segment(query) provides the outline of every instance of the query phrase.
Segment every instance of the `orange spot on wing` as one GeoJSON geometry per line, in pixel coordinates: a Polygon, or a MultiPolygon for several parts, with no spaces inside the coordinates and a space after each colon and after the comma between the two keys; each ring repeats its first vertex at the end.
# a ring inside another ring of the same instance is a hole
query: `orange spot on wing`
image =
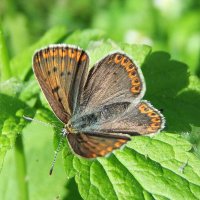
{"type": "Polygon", "coordinates": [[[158,129],[160,127],[160,123],[151,123],[151,127],[154,129],[158,129]]]}
{"type": "Polygon", "coordinates": [[[65,49],[63,49],[63,57],[66,56],[67,56],[67,50],[65,49]]]}
{"type": "Polygon", "coordinates": [[[123,139],[118,139],[118,142],[123,143],[125,143],[127,141],[123,139]]]}
{"type": "Polygon", "coordinates": [[[55,56],[59,55],[58,54],[58,49],[57,48],[53,50],[54,57],[55,56]]]}
{"type": "Polygon", "coordinates": [[[127,71],[129,71],[129,67],[131,64],[131,63],[130,59],[126,56],[124,56],[122,60],[121,65],[126,68],[127,71]]]}
{"type": "Polygon", "coordinates": [[[121,146],[121,142],[117,142],[113,145],[117,148],[119,148],[121,146]]]}
{"type": "Polygon", "coordinates": [[[148,106],[146,104],[142,103],[141,103],[139,107],[139,109],[141,112],[148,106]]]}
{"type": "Polygon", "coordinates": [[[107,151],[110,152],[113,150],[113,147],[107,147],[107,151]]]}
{"type": "Polygon", "coordinates": [[[91,156],[88,157],[94,158],[98,156],[94,153],[93,154],[91,154],[91,156]]]}
{"type": "Polygon", "coordinates": [[[104,156],[107,152],[104,150],[102,150],[98,153],[102,156],[104,156]]]}
{"type": "Polygon", "coordinates": [[[139,94],[141,90],[142,89],[138,86],[134,86],[131,88],[131,92],[134,94],[139,94]]]}
{"type": "Polygon", "coordinates": [[[134,77],[132,80],[132,82],[131,82],[133,86],[137,86],[141,84],[138,77],[134,77]]]}
{"type": "Polygon", "coordinates": [[[154,117],[150,120],[153,122],[160,122],[161,121],[159,117],[154,117]]]}
{"type": "Polygon", "coordinates": [[[136,67],[131,63],[126,66],[126,71],[130,73],[135,70],[136,70],[136,67]]]}
{"type": "Polygon", "coordinates": [[[77,52],[76,61],[78,62],[80,58],[81,54],[81,52],[79,51],[77,52]]]}
{"type": "Polygon", "coordinates": [[[59,56],[62,57],[63,55],[63,49],[59,49],[59,56]]]}
{"type": "Polygon", "coordinates": [[[153,111],[151,112],[149,112],[148,115],[150,117],[155,117],[153,118],[158,117],[160,117],[153,111]]]}
{"type": "Polygon", "coordinates": [[[84,53],[81,57],[81,61],[85,61],[87,59],[87,55],[85,54],[84,53]]]}
{"type": "Polygon", "coordinates": [[[156,111],[147,104],[143,103],[142,102],[138,108],[141,113],[146,114],[149,118],[150,116],[151,124],[148,126],[147,131],[149,133],[153,133],[157,131],[159,128],[160,130],[161,124],[161,118],[156,111]]]}
{"type": "Polygon", "coordinates": [[[123,57],[122,55],[117,54],[114,59],[114,62],[117,64],[119,64],[121,61],[123,57]]]}
{"type": "Polygon", "coordinates": [[[140,93],[142,88],[142,84],[141,80],[137,71],[137,67],[135,65],[127,56],[123,56],[123,58],[121,64],[125,69],[128,73],[128,77],[131,79],[132,89],[131,87],[131,92],[135,95],[139,94],[140,93]]]}
{"type": "Polygon", "coordinates": [[[132,78],[131,79],[138,76],[137,69],[135,68],[133,68],[133,70],[129,72],[128,76],[130,77],[128,78],[132,78]]]}
{"type": "Polygon", "coordinates": [[[52,58],[54,55],[54,53],[52,49],[50,49],[49,53],[52,58]]]}
{"type": "Polygon", "coordinates": [[[75,49],[69,49],[68,51],[68,55],[70,58],[74,58],[76,54],[75,51],[75,49]]]}
{"type": "Polygon", "coordinates": [[[145,103],[143,103],[139,106],[139,110],[141,111],[141,113],[149,114],[148,113],[152,112],[152,108],[151,110],[145,103]]]}
{"type": "Polygon", "coordinates": [[[44,52],[42,52],[42,57],[46,59],[48,56],[48,54],[44,52]]]}

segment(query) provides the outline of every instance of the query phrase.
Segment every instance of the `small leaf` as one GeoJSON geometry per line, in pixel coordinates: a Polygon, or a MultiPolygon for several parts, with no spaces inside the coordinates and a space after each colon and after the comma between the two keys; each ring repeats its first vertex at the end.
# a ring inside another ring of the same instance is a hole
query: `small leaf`
{"type": "Polygon", "coordinates": [[[98,61],[110,53],[112,53],[118,51],[122,51],[128,54],[134,61],[137,64],[141,67],[141,66],[144,61],[146,57],[151,51],[151,47],[150,47],[146,45],[138,45],[132,44],[134,45],[120,44],[122,45],[114,43],[114,41],[108,40],[107,41],[95,42],[91,42],[88,48],[88,51],[90,55],[90,67],[91,67],[98,61]]]}
{"type": "Polygon", "coordinates": [[[82,31],[79,30],[71,34],[64,42],[65,43],[70,44],[74,44],[79,46],[84,49],[86,49],[88,46],[90,42],[97,41],[103,38],[105,34],[104,32],[100,30],[91,29],[87,29],[82,31]],[[78,44],[77,42],[78,40],[78,44]]]}
{"type": "Polygon", "coordinates": [[[3,163],[4,157],[7,151],[13,147],[15,143],[15,140],[18,134],[22,132],[23,128],[27,125],[27,121],[23,118],[23,115],[27,115],[28,112],[29,116],[33,116],[34,110],[27,106],[24,102],[20,100],[17,96],[19,89],[21,90],[23,86],[20,82],[17,82],[12,79],[5,82],[1,83],[0,104],[1,115],[0,116],[0,167],[1,169],[3,163]]]}

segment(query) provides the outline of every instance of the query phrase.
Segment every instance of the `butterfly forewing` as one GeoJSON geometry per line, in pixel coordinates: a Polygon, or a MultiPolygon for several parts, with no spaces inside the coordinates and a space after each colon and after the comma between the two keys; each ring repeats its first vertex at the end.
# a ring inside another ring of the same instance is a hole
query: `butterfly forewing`
{"type": "Polygon", "coordinates": [[[119,102],[124,102],[137,103],[143,97],[145,90],[145,84],[143,80],[143,76],[140,70],[132,60],[126,55],[122,53],[114,53],[107,56],[95,65],[90,72],[86,83],[82,101],[81,104],[81,109],[83,113],[90,112],[105,105],[107,105],[119,102]]]}
{"type": "Polygon", "coordinates": [[[49,103],[56,115],[62,122],[67,123],[70,117],[73,113],[75,109],[79,104],[80,99],[83,89],[84,84],[87,76],[89,57],[84,51],[77,47],[73,47],[65,45],[55,45],[42,49],[35,53],[33,60],[33,67],[35,74],[44,93],[49,103]]]}

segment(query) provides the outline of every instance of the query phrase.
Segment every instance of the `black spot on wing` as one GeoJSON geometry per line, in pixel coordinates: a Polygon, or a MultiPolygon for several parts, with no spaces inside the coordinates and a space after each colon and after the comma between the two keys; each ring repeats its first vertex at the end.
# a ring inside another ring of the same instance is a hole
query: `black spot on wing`
{"type": "Polygon", "coordinates": [[[61,88],[58,86],[52,89],[53,94],[54,93],[59,91],[58,90],[61,88]]]}

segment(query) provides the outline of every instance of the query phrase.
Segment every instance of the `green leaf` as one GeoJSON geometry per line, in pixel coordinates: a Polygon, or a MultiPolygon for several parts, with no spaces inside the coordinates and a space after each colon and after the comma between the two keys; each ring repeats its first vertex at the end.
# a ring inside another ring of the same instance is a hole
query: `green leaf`
{"type": "Polygon", "coordinates": [[[67,148],[64,148],[63,153],[63,157],[65,164],[64,164],[66,175],[67,173],[67,178],[71,178],[75,176],[76,172],[77,172],[73,166],[73,163],[75,159],[74,155],[72,154],[70,149],[68,144],[67,148]]]}
{"type": "Polygon", "coordinates": [[[99,41],[99,40],[104,38],[105,34],[104,32],[100,30],[90,29],[85,29],[87,30],[79,31],[81,30],[76,31],[69,36],[64,42],[65,43],[70,44],[74,44],[79,46],[84,49],[86,49],[88,46],[90,42],[99,41]],[[78,40],[78,44],[77,42],[78,40]]]}
{"type": "Polygon", "coordinates": [[[98,61],[110,53],[117,51],[122,51],[126,53],[133,58],[135,62],[140,66],[141,66],[143,62],[144,62],[146,57],[151,51],[151,47],[150,47],[146,45],[138,45],[134,44],[130,45],[126,44],[118,44],[111,40],[106,40],[108,41],[91,42],[89,46],[88,45],[88,50],[90,57],[90,67],[91,67],[98,61]]]}
{"type": "Polygon", "coordinates": [[[6,152],[14,146],[16,137],[23,129],[26,125],[27,123],[23,118],[23,114],[28,111],[31,115],[30,109],[22,102],[19,99],[2,94],[0,94],[0,108],[1,110],[0,121],[0,166],[2,167],[3,162],[6,152]]]}
{"type": "Polygon", "coordinates": [[[100,158],[92,160],[84,159],[70,153],[69,147],[66,147],[63,154],[65,170],[68,178],[75,176],[75,180],[78,186],[80,194],[83,199],[199,199],[200,193],[200,159],[191,152],[193,149],[191,144],[179,135],[172,132],[191,131],[189,118],[196,122],[195,125],[199,125],[199,120],[200,116],[197,110],[199,103],[199,93],[197,85],[199,82],[195,77],[189,78],[186,65],[177,61],[170,60],[170,56],[164,52],[155,52],[150,54],[151,49],[147,46],[123,45],[118,45],[110,41],[106,42],[102,42],[88,50],[91,56],[91,66],[98,60],[111,51],[122,49],[128,54],[137,59],[137,63],[143,64],[142,67],[147,86],[147,90],[145,98],[158,108],[163,108],[167,123],[166,130],[171,130],[166,133],[161,133],[153,137],[132,137],[132,141],[129,142],[124,149],[117,150],[107,158],[100,158]],[[181,95],[186,95],[187,92],[187,98],[180,99],[181,95]],[[178,109],[182,110],[182,115],[176,113],[178,109]]]}
{"type": "Polygon", "coordinates": [[[73,161],[73,165],[72,166],[76,172],[75,179],[78,185],[81,196],[85,199],[133,199],[144,199],[144,196],[160,199],[198,199],[200,192],[200,160],[193,154],[189,152],[193,146],[178,135],[167,133],[160,133],[153,138],[147,137],[133,137],[131,142],[123,149],[115,151],[112,155],[107,158],[100,158],[92,161],[76,157],[70,156],[73,161]]]}
{"type": "Polygon", "coordinates": [[[20,54],[14,57],[11,61],[11,67],[13,74],[18,77],[22,80],[24,79],[31,67],[32,63],[32,59],[33,53],[37,50],[35,49],[41,48],[47,45],[58,42],[60,39],[66,35],[66,28],[62,26],[58,26],[60,27],[55,27],[48,31],[38,42],[34,44],[30,47],[20,54]]]}

